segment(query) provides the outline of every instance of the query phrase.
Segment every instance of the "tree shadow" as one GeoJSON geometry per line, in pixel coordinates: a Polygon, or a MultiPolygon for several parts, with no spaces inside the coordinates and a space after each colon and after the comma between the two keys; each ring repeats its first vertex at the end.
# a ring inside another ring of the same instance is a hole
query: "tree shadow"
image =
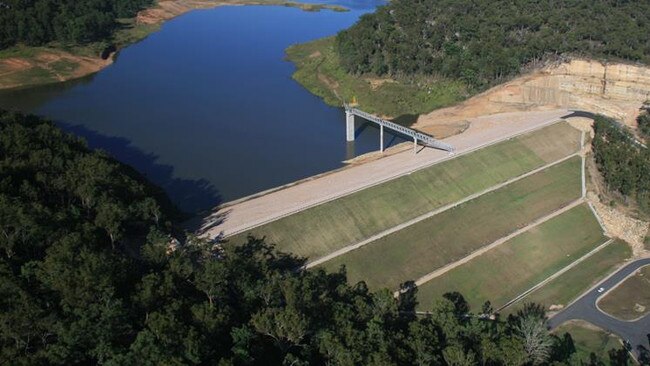
{"type": "Polygon", "coordinates": [[[209,210],[221,204],[222,200],[218,190],[208,181],[204,179],[195,180],[174,177],[174,166],[157,163],[158,157],[154,154],[145,152],[132,145],[128,139],[120,137],[109,137],[88,129],[84,126],[71,124],[57,121],[56,124],[65,131],[86,139],[88,147],[105,151],[117,160],[133,167],[150,181],[164,190],[170,198],[173,203],[185,213],[190,214],[196,214],[200,212],[209,210]]]}
{"type": "Polygon", "coordinates": [[[419,116],[419,114],[405,114],[392,119],[393,123],[394,122],[405,127],[410,127],[417,122],[417,120],[419,116]]]}

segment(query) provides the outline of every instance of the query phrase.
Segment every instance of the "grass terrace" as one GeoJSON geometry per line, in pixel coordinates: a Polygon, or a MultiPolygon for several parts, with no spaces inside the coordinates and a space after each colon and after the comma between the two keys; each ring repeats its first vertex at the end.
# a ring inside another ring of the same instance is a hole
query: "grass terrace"
{"type": "Polygon", "coordinates": [[[231,237],[230,241],[236,243],[244,242],[248,233],[258,236],[266,236],[269,241],[277,243],[280,250],[315,259],[441,207],[480,192],[579,151],[580,132],[565,123],[561,122],[519,137],[472,152],[395,179],[311,208],[231,237]]]}
{"type": "Polygon", "coordinates": [[[448,264],[458,260],[485,246],[578,199],[581,194],[581,158],[575,157],[566,161],[451,209],[417,223],[355,250],[326,262],[323,266],[330,270],[336,270],[342,265],[346,266],[350,282],[364,281],[372,288],[381,288],[385,287],[396,289],[403,281],[414,280],[448,264]]]}
{"type": "Polygon", "coordinates": [[[632,254],[630,247],[624,241],[616,240],[611,243],[571,269],[530,294],[517,303],[504,310],[505,314],[513,313],[525,302],[532,302],[544,304],[547,308],[552,305],[560,305],[565,306],[584,292],[601,280],[608,274],[612,272],[632,254]]]}
{"type": "Polygon", "coordinates": [[[457,291],[463,294],[472,308],[477,311],[485,301],[489,300],[494,308],[498,308],[581,257],[607,240],[588,206],[584,203],[512,239],[476,258],[420,286],[418,296],[421,310],[428,310],[435,299],[439,298],[446,292],[457,291]]]}

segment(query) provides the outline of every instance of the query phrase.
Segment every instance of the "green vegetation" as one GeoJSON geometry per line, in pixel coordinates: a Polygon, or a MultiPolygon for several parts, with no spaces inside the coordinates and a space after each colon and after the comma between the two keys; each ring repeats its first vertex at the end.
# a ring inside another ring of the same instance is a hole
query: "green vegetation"
{"type": "MultiPolygon", "coordinates": [[[[614,270],[620,264],[631,256],[631,249],[624,241],[616,240],[611,243],[571,269],[549,283],[525,297],[522,302],[532,302],[547,305],[567,305],[574,299],[614,270]]],[[[506,310],[509,314],[521,308],[521,302],[506,310]]]]}
{"type": "Polygon", "coordinates": [[[145,24],[137,23],[136,18],[127,18],[123,19],[118,19],[118,23],[120,24],[119,29],[112,35],[111,42],[119,49],[131,44],[136,43],[142,40],[152,33],[157,32],[160,28],[161,24],[145,24]]]}
{"type": "Polygon", "coordinates": [[[351,282],[364,281],[372,288],[387,288],[397,289],[400,283],[416,279],[463,257],[480,248],[525,226],[534,220],[550,213],[580,197],[581,191],[580,174],[581,158],[576,157],[554,166],[495,191],[481,196],[454,208],[417,223],[325,263],[324,268],[336,269],[344,264],[351,282]]]}
{"type": "Polygon", "coordinates": [[[556,161],[577,151],[581,134],[566,123],[558,123],[540,130],[450,160],[306,210],[259,227],[228,239],[234,243],[244,243],[248,233],[259,236],[265,236],[271,243],[278,243],[278,249],[314,259],[356,242],[450,203],[454,202],[542,166],[546,163],[556,161]]]}
{"type": "Polygon", "coordinates": [[[64,133],[41,118],[0,112],[0,309],[0,361],[14,365],[182,365],[189,364],[212,365],[467,365],[476,364],[503,365],[542,364],[569,365],[572,353],[571,344],[546,332],[543,310],[531,305],[502,322],[467,315],[470,309],[460,294],[447,294],[432,306],[432,315],[420,318],[413,315],[416,288],[406,289],[397,300],[390,291],[369,292],[364,285],[348,286],[345,274],[320,271],[294,271],[304,260],[275,252],[271,246],[252,238],[242,246],[224,246],[176,234],[172,220],[175,214],[160,191],[146,182],[136,172],[101,153],[88,150],[82,141],[64,133]]]}
{"type": "Polygon", "coordinates": [[[386,116],[395,117],[395,121],[407,125],[414,122],[417,115],[458,102],[467,96],[463,83],[438,78],[426,77],[415,77],[408,80],[402,79],[383,79],[371,76],[364,78],[359,78],[349,74],[341,67],[340,59],[334,48],[334,38],[330,37],[288,47],[286,51],[288,59],[298,66],[293,78],[315,95],[323,98],[326,103],[335,106],[340,106],[345,102],[349,102],[354,98],[368,112],[386,116]]]}
{"type": "Polygon", "coordinates": [[[121,18],[134,17],[137,11],[153,2],[152,0],[116,0],[108,2],[100,0],[34,0],[30,1],[12,0],[4,0],[0,5],[3,9],[0,13],[0,49],[21,43],[31,46],[39,46],[55,41],[65,44],[82,44],[91,42],[102,41],[108,38],[117,27],[116,19],[121,18]]]}
{"type": "Polygon", "coordinates": [[[0,58],[7,58],[11,57],[24,58],[29,58],[33,57],[41,51],[45,48],[35,47],[20,46],[16,46],[4,49],[0,49],[0,58]]]}
{"type": "Polygon", "coordinates": [[[607,240],[594,216],[586,205],[580,205],[510,240],[478,257],[420,286],[418,294],[421,309],[429,308],[435,299],[447,292],[454,291],[464,294],[468,303],[476,309],[486,301],[490,301],[496,309],[573,262],[607,240]]]}
{"type": "Polygon", "coordinates": [[[598,305],[600,309],[617,318],[627,320],[633,320],[641,317],[650,312],[650,266],[645,266],[640,269],[632,276],[627,279],[612,290],[604,297],[599,300],[598,305]]]}
{"type": "Polygon", "coordinates": [[[576,353],[571,356],[571,363],[575,365],[586,364],[593,365],[597,363],[590,362],[592,358],[591,354],[594,354],[595,358],[605,359],[613,349],[615,351],[621,348],[621,340],[617,337],[602,330],[588,323],[581,321],[572,321],[557,328],[554,332],[558,336],[565,333],[569,333],[573,341],[575,347],[576,353]]]}
{"type": "Polygon", "coordinates": [[[626,198],[634,199],[643,213],[650,214],[650,150],[635,143],[632,134],[613,120],[603,116],[597,116],[594,123],[595,137],[593,141],[594,156],[599,170],[603,177],[609,190],[619,193],[626,198]]]}
{"type": "Polygon", "coordinates": [[[336,51],[345,70],[353,75],[366,74],[399,76],[420,75],[436,75],[462,81],[471,86],[480,89],[520,72],[524,65],[560,55],[573,54],[604,59],[623,59],[650,63],[650,50],[646,35],[650,33],[650,3],[634,1],[579,0],[558,2],[551,0],[400,0],[390,2],[372,14],[365,15],[352,27],[338,34],[336,42],[336,51]]]}
{"type": "Polygon", "coordinates": [[[20,73],[20,75],[9,75],[7,79],[5,81],[9,80],[8,78],[15,78],[16,82],[22,84],[29,85],[37,83],[50,83],[58,81],[55,75],[48,70],[41,67],[32,67],[30,69],[20,73]]]}

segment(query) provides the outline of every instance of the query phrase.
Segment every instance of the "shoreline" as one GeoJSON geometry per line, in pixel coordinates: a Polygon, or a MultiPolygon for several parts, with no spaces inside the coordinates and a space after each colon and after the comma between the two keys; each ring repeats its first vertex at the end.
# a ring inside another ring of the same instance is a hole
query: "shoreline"
{"type": "Polygon", "coordinates": [[[55,43],[44,46],[30,47],[18,45],[0,51],[0,91],[19,90],[71,81],[89,76],[97,73],[114,63],[119,55],[120,51],[145,39],[150,35],[158,31],[165,22],[194,10],[205,10],[225,6],[285,6],[313,12],[327,10],[344,13],[350,9],[338,5],[302,3],[298,1],[276,0],[159,0],[149,8],[141,10],[132,18],[115,20],[124,26],[114,32],[111,39],[86,45],[70,47],[59,46],[55,43]],[[100,57],[106,48],[105,42],[116,49],[105,58],[100,57]]]}

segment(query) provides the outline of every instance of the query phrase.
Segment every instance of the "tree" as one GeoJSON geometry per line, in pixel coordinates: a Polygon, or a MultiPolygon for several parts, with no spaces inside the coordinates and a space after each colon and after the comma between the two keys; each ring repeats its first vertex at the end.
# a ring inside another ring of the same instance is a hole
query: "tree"
{"type": "Polygon", "coordinates": [[[534,365],[539,365],[544,363],[550,358],[553,342],[546,329],[546,324],[540,318],[533,316],[527,316],[519,321],[515,328],[518,333],[524,340],[524,348],[528,356],[528,360],[534,365]]]}
{"type": "Polygon", "coordinates": [[[13,0],[4,0],[0,5],[0,50],[20,43],[24,43],[31,46],[39,46],[54,41],[75,44],[85,44],[93,42],[110,40],[111,35],[118,27],[117,19],[135,16],[140,9],[153,3],[151,0],[117,0],[109,1],[87,0],[33,0],[29,1],[13,0]]]}
{"type": "Polygon", "coordinates": [[[406,77],[417,75],[441,76],[462,81],[475,89],[481,90],[520,72],[525,65],[538,65],[546,59],[555,59],[564,55],[575,55],[606,59],[621,59],[650,62],[646,36],[650,30],[650,4],[625,1],[590,1],[586,0],[564,1],[542,0],[495,1],[481,0],[401,0],[379,7],[375,13],[362,16],[354,26],[339,33],[336,39],[336,49],[344,69],[351,74],[370,74],[406,77]]]}

